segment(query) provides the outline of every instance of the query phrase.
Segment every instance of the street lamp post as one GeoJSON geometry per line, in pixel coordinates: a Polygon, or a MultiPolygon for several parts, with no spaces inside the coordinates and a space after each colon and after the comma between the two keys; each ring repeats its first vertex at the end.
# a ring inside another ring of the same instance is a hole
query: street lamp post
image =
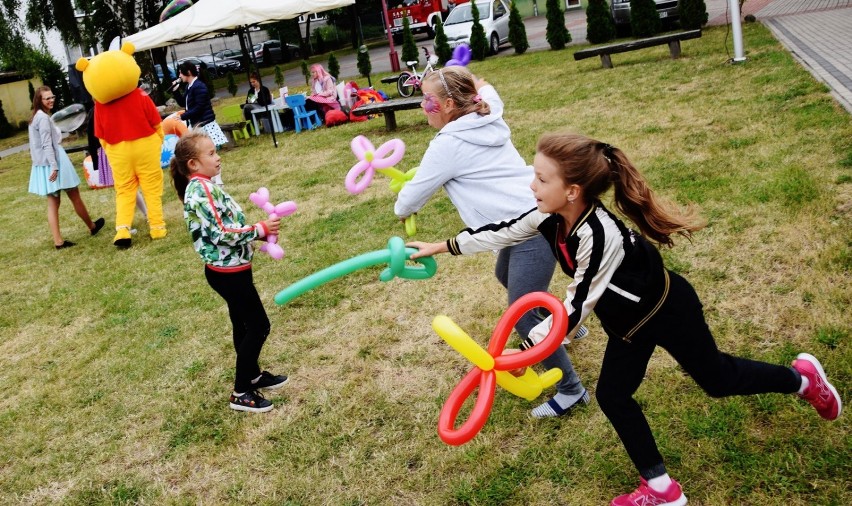
{"type": "Polygon", "coordinates": [[[394,46],[391,30],[390,19],[388,13],[387,4],[387,0],[382,0],[383,15],[385,20],[386,31],[388,36],[390,50],[389,54],[392,72],[398,72],[400,69],[398,55],[394,46]]]}

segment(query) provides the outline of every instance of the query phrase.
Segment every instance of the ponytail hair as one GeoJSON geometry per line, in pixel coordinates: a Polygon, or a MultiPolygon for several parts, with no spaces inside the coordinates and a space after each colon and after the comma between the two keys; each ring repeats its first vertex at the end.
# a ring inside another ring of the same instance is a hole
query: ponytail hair
{"type": "Polygon", "coordinates": [[[682,208],[655,195],[642,175],[620,149],[581,135],[579,134],[545,134],[538,142],[537,151],[555,162],[562,169],[563,180],[566,185],[576,184],[582,188],[586,203],[599,199],[610,187],[614,187],[614,199],[616,208],[638,226],[644,236],[660,245],[673,246],[672,235],[679,234],[691,240],[692,233],[704,227],[706,223],[698,217],[692,206],[682,208]]]}
{"type": "Polygon", "coordinates": [[[174,154],[170,162],[170,172],[173,185],[182,203],[191,174],[188,163],[192,159],[198,158],[201,154],[199,146],[199,142],[205,138],[210,139],[204,130],[199,127],[196,127],[189,130],[181,136],[174,148],[174,154]]]}
{"type": "Polygon", "coordinates": [[[460,66],[448,66],[428,74],[422,81],[427,82],[434,82],[438,98],[442,100],[450,97],[457,108],[452,120],[476,111],[481,117],[490,114],[490,106],[483,101],[476,88],[473,75],[467,68],[460,66]]]}

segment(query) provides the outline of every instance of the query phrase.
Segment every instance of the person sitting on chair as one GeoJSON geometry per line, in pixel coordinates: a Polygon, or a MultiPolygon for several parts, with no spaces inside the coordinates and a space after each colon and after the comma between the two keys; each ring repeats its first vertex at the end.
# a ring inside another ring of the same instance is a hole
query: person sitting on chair
{"type": "Polygon", "coordinates": [[[250,84],[245,103],[243,106],[243,114],[245,119],[251,121],[252,119],[252,110],[262,108],[272,104],[272,95],[267,87],[260,84],[259,75],[255,72],[251,72],[249,80],[250,84]]]}
{"type": "Polygon", "coordinates": [[[323,122],[326,112],[334,109],[339,110],[341,107],[337,99],[337,94],[336,85],[333,78],[324,68],[321,64],[315,64],[310,67],[311,73],[311,85],[310,87],[311,95],[307,97],[305,107],[307,111],[315,110],[323,122]]]}

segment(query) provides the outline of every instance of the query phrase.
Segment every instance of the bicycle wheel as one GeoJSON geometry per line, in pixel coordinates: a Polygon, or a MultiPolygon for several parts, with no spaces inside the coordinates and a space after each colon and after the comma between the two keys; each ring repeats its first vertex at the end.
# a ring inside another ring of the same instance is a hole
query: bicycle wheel
{"type": "Polygon", "coordinates": [[[397,88],[399,93],[401,97],[406,98],[410,97],[414,94],[415,87],[410,80],[413,76],[408,72],[402,72],[399,77],[397,81],[397,88]]]}

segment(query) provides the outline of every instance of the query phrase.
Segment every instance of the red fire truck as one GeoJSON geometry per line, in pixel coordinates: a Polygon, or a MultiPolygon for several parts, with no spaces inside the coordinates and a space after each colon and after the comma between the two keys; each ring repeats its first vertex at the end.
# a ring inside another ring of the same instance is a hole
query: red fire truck
{"type": "MultiPolygon", "coordinates": [[[[402,43],[403,19],[408,16],[411,33],[426,33],[430,38],[434,36],[434,26],[438,19],[444,19],[448,11],[448,0],[389,0],[388,5],[388,14],[391,25],[390,29],[396,43],[402,43]]],[[[455,5],[468,2],[470,0],[455,0],[455,5]]]]}

